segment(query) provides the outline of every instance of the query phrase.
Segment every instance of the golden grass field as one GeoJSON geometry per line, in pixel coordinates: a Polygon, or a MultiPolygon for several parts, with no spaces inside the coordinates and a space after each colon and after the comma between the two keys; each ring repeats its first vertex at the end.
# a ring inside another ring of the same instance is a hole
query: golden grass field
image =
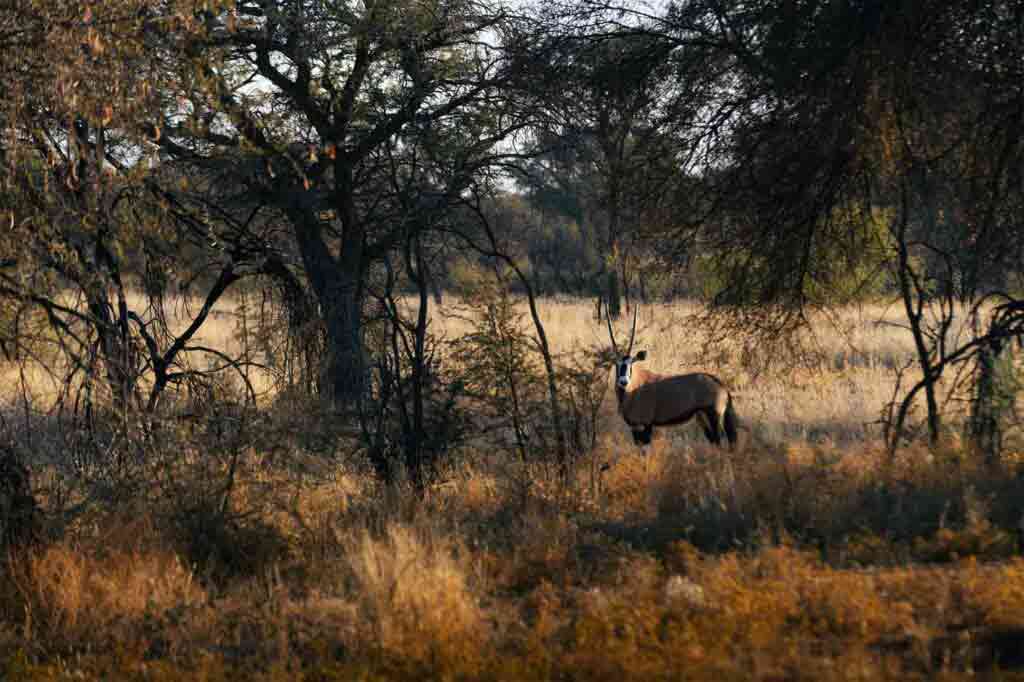
{"type": "MultiPolygon", "coordinates": [[[[685,326],[692,305],[646,305],[640,313],[637,340],[655,371],[709,370],[731,383],[751,441],[741,452],[725,453],[700,442],[694,425],[667,429],[641,454],[616,415],[610,390],[597,452],[563,481],[544,457],[528,463],[471,450],[419,501],[403,485],[382,488],[348,452],[316,439],[331,415],[293,396],[277,400],[263,380],[264,415],[228,438],[183,428],[123,468],[121,487],[93,488],[51,466],[36,475],[36,495],[51,517],[77,512],[37,548],[6,563],[0,596],[0,679],[16,680],[85,679],[172,680],[727,680],[1024,679],[1024,561],[1020,560],[1023,485],[1012,456],[1001,471],[987,469],[952,436],[934,452],[914,443],[891,459],[878,439],[878,418],[913,347],[896,311],[875,307],[846,311],[817,331],[818,364],[750,372],[739,365],[739,348],[705,348],[703,330],[685,326]],[[603,475],[593,464],[615,462],[603,475]]],[[[543,319],[557,351],[607,342],[589,303],[543,301],[543,319]]],[[[238,318],[229,304],[203,329],[203,342],[228,350],[238,345],[238,318]]],[[[453,339],[469,327],[444,309],[434,312],[433,332],[453,339]]],[[[49,388],[10,366],[5,377],[26,377],[42,410],[49,388]]],[[[58,448],[57,435],[32,433],[34,449],[58,448]]]]}

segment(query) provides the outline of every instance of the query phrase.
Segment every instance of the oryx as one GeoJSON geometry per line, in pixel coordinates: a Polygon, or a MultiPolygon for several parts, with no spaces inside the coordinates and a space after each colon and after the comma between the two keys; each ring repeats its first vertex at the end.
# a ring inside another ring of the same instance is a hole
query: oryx
{"type": "Polygon", "coordinates": [[[730,392],[718,378],[706,373],[692,373],[677,375],[660,375],[633,365],[646,359],[646,351],[640,351],[633,356],[632,351],[636,327],[637,312],[635,307],[628,349],[623,355],[619,352],[609,320],[608,329],[616,359],[616,395],[620,414],[631,428],[635,443],[639,445],[651,443],[654,427],[682,424],[697,416],[706,436],[712,444],[719,445],[724,433],[731,449],[737,442],[737,419],[730,392]]]}

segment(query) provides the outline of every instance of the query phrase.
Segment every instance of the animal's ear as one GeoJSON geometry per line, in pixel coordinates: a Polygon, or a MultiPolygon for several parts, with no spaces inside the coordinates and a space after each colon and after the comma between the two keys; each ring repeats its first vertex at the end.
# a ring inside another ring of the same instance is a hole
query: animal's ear
{"type": "Polygon", "coordinates": [[[646,359],[646,350],[641,350],[633,356],[633,362],[642,361],[646,359]]]}

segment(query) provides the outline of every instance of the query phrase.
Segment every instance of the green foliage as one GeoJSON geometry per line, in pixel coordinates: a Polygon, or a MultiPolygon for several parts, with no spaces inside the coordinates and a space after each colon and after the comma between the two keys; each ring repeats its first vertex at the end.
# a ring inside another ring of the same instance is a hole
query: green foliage
{"type": "Polygon", "coordinates": [[[891,290],[889,262],[894,252],[894,244],[890,229],[892,211],[880,209],[867,209],[858,203],[834,209],[830,220],[820,239],[816,240],[811,257],[813,273],[808,292],[812,303],[823,306],[840,306],[858,302],[876,300],[891,290]]]}
{"type": "MultiPolygon", "coordinates": [[[[500,281],[479,285],[466,300],[473,329],[453,342],[451,355],[456,361],[468,396],[474,403],[473,412],[481,417],[485,430],[498,446],[515,454],[523,461],[542,459],[553,453],[557,437],[551,406],[543,357],[527,314],[516,309],[516,300],[510,290],[500,281]]],[[[607,361],[600,349],[577,349],[552,358],[564,434],[572,453],[578,455],[590,452],[597,442],[600,409],[607,389],[607,361]]]]}
{"type": "Polygon", "coordinates": [[[1019,363],[1019,352],[1008,343],[1006,349],[995,358],[993,373],[995,384],[993,395],[996,410],[1003,414],[1007,414],[1014,410],[1017,398],[1024,389],[1024,370],[1019,363]]]}
{"type": "MultiPolygon", "coordinates": [[[[834,210],[828,219],[816,227],[804,269],[793,269],[795,279],[791,284],[802,292],[806,304],[815,307],[836,307],[857,302],[869,302],[890,293],[892,288],[890,276],[894,245],[890,229],[891,211],[865,208],[859,204],[850,204],[834,210]]],[[[751,250],[735,250],[727,253],[710,252],[697,258],[694,266],[700,282],[702,298],[734,305],[755,305],[772,301],[776,294],[778,265],[771,256],[751,250]]],[[[801,252],[793,251],[786,256],[793,259],[804,258],[801,252]]]]}
{"type": "Polygon", "coordinates": [[[466,258],[457,258],[448,266],[447,288],[456,295],[464,297],[471,297],[485,282],[494,276],[477,262],[466,258]]]}
{"type": "Polygon", "coordinates": [[[513,297],[505,286],[493,281],[479,284],[465,300],[472,316],[473,329],[452,343],[452,356],[457,362],[467,395],[475,402],[479,414],[499,446],[515,452],[523,461],[530,457],[542,432],[538,427],[544,421],[545,405],[543,366],[527,331],[523,314],[515,310],[513,297]]]}
{"type": "Polygon", "coordinates": [[[442,465],[447,465],[463,439],[468,419],[459,404],[464,388],[462,377],[451,371],[446,358],[442,357],[442,341],[431,331],[428,317],[424,316],[424,326],[419,326],[420,305],[429,307],[429,299],[416,303],[409,311],[390,292],[381,299],[385,314],[366,327],[366,347],[371,353],[371,393],[360,407],[361,447],[384,481],[394,481],[401,471],[419,488],[437,475],[442,465]]]}

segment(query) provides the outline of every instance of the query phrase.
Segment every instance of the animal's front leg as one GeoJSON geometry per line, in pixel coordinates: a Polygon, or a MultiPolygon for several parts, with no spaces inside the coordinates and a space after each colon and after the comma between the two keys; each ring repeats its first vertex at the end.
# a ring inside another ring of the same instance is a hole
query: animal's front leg
{"type": "Polygon", "coordinates": [[[640,445],[646,445],[651,443],[653,432],[653,425],[647,425],[640,429],[633,428],[632,433],[635,444],[640,445]]]}

